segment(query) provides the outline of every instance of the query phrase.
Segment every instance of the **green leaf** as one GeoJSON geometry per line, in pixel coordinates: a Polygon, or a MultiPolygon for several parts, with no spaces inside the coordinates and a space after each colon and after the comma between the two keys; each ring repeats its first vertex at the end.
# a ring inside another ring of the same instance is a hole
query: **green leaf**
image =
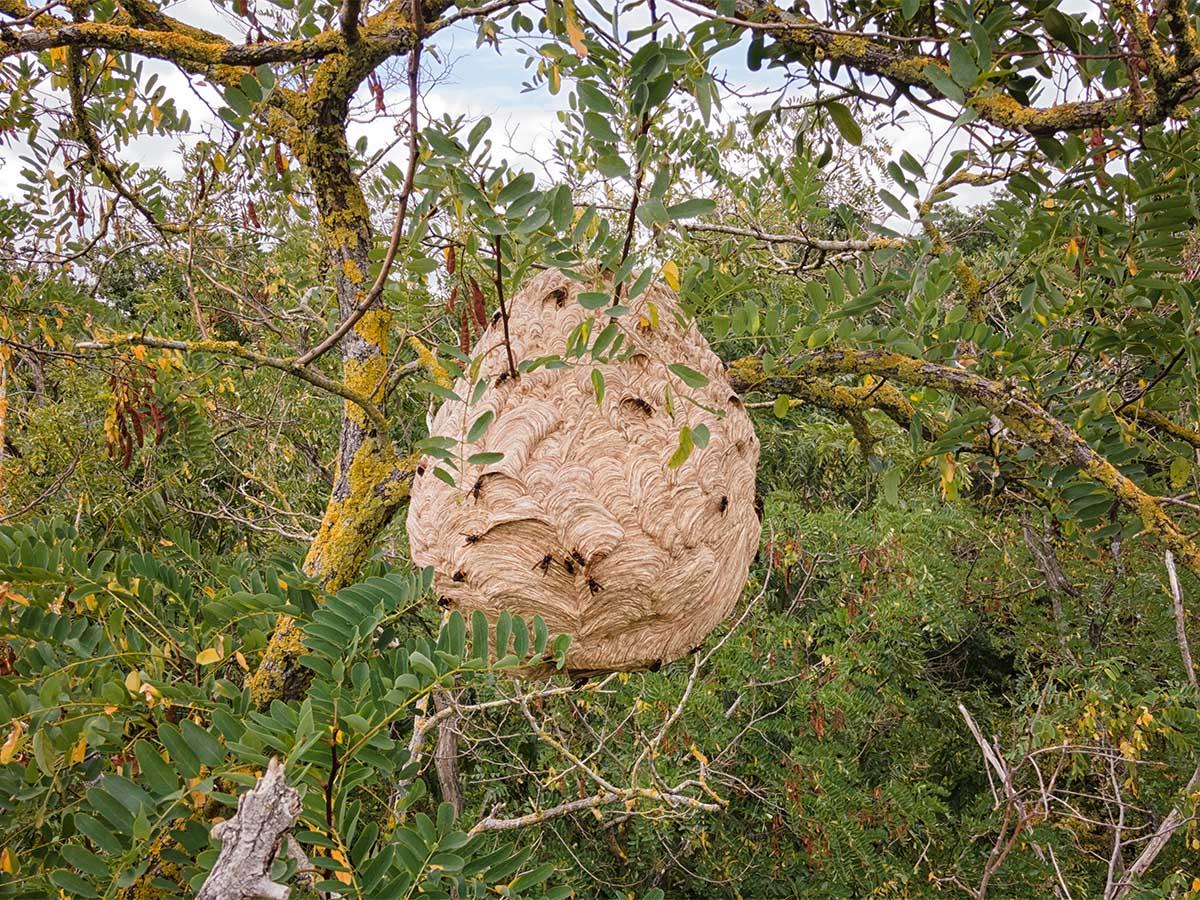
{"type": "Polygon", "coordinates": [[[902,151],[899,158],[900,165],[918,178],[925,178],[926,174],[922,165],[907,151],[902,151]]]}
{"type": "Polygon", "coordinates": [[[591,137],[603,143],[615,143],[619,141],[619,137],[610,124],[607,118],[595,112],[588,111],[583,114],[583,122],[585,129],[591,137]]]}
{"type": "Polygon", "coordinates": [[[49,875],[51,883],[67,892],[67,896],[83,898],[94,898],[99,896],[93,887],[79,876],[67,870],[56,870],[49,875]]]}
{"type": "Polygon", "coordinates": [[[494,645],[496,656],[502,658],[508,654],[511,636],[512,622],[512,616],[506,611],[502,611],[498,617],[495,630],[495,643],[494,645]]]}
{"type": "Polygon", "coordinates": [[[694,442],[691,427],[685,426],[681,429],[678,446],[668,461],[668,468],[673,469],[678,468],[684,464],[690,456],[694,447],[694,442]]]}
{"type": "Polygon", "coordinates": [[[693,198],[671,206],[666,209],[668,217],[673,221],[711,214],[716,208],[715,201],[705,198],[693,198]]]}
{"type": "Polygon", "coordinates": [[[707,376],[681,363],[668,364],[668,369],[679,378],[688,386],[696,389],[705,387],[709,384],[709,380],[707,376]]]}
{"type": "Polygon", "coordinates": [[[488,410],[476,418],[469,429],[467,436],[467,443],[474,443],[484,436],[495,417],[494,411],[488,410]]]}
{"type": "Polygon", "coordinates": [[[619,333],[619,327],[616,322],[610,322],[597,336],[591,348],[591,355],[593,359],[602,357],[605,352],[613,342],[619,333]]]}
{"type": "Polygon", "coordinates": [[[248,99],[251,103],[258,103],[263,99],[262,86],[256,77],[247,73],[241,76],[239,86],[242,92],[248,99]]]}
{"type": "Polygon", "coordinates": [[[597,87],[589,82],[580,80],[576,85],[576,91],[582,103],[591,109],[606,116],[613,116],[617,115],[617,109],[610,99],[597,87]]]}
{"type": "Polygon", "coordinates": [[[909,214],[903,202],[887,191],[882,189],[878,192],[881,200],[895,213],[905,219],[909,219],[909,214]]]}
{"type": "Polygon", "coordinates": [[[577,297],[578,304],[589,310],[594,310],[611,302],[612,296],[609,294],[601,292],[581,292],[577,297]]]}
{"type": "Polygon", "coordinates": [[[554,870],[553,864],[545,863],[512,881],[509,886],[509,890],[516,892],[527,890],[540,884],[547,880],[554,870]]]}
{"type": "Polygon", "coordinates": [[[965,88],[972,88],[979,76],[979,70],[971,53],[964,45],[956,43],[950,46],[949,55],[951,75],[956,83],[965,88]]]}
{"type": "Polygon", "coordinates": [[[423,393],[427,393],[445,400],[457,401],[461,402],[461,398],[451,389],[433,382],[423,381],[414,385],[414,389],[423,393]]]}
{"type": "Polygon", "coordinates": [[[408,660],[410,668],[420,674],[425,676],[430,679],[436,679],[439,675],[437,668],[429,658],[419,651],[414,651],[409,654],[408,660]]]}
{"type": "Polygon", "coordinates": [[[1078,52],[1082,49],[1082,42],[1077,31],[1077,24],[1075,20],[1054,7],[1049,7],[1042,15],[1042,25],[1047,34],[1057,41],[1078,52]]]}
{"type": "Polygon", "coordinates": [[[241,89],[234,87],[225,90],[224,95],[227,104],[240,118],[244,118],[250,115],[252,107],[249,99],[241,89]]]}
{"type": "Polygon", "coordinates": [[[158,794],[163,795],[172,793],[180,787],[180,781],[177,775],[154,748],[151,744],[144,740],[138,742],[134,748],[134,753],[146,784],[158,794]]]}
{"type": "Polygon", "coordinates": [[[489,628],[487,620],[483,613],[475,609],[472,613],[472,633],[471,637],[473,657],[478,660],[487,660],[489,652],[489,628]]]}
{"type": "Polygon", "coordinates": [[[179,722],[179,728],[182,736],[199,760],[210,767],[215,767],[223,763],[225,758],[225,752],[221,743],[207,731],[189,719],[185,718],[179,722]]]}
{"type": "Polygon", "coordinates": [[[496,201],[497,206],[504,206],[514,202],[530,193],[534,186],[535,180],[533,173],[523,173],[508,183],[499,194],[496,201]]]}
{"type": "Polygon", "coordinates": [[[664,227],[669,224],[670,218],[665,206],[660,199],[649,199],[639,205],[636,214],[638,219],[646,226],[652,228],[656,226],[664,227]]]}
{"type": "Polygon", "coordinates": [[[472,465],[479,465],[484,466],[493,464],[499,462],[505,458],[503,452],[479,452],[471,455],[467,457],[467,462],[472,465]]]}
{"type": "Polygon", "coordinates": [[[614,152],[607,152],[599,155],[596,161],[597,170],[606,178],[627,177],[631,174],[628,164],[621,156],[614,152]]]}
{"type": "Polygon", "coordinates": [[[948,99],[956,103],[961,104],[965,102],[965,96],[960,86],[954,81],[949,72],[938,63],[931,63],[924,69],[924,75],[940,93],[948,99]]]}
{"type": "Polygon", "coordinates": [[[591,372],[591,381],[595,396],[595,401],[598,408],[602,403],[605,392],[605,381],[604,376],[599,369],[593,368],[591,372]]]}
{"type": "Polygon", "coordinates": [[[861,128],[854,119],[848,107],[838,101],[828,101],[825,106],[840,135],[849,143],[855,146],[862,145],[863,136],[861,128]]]}
{"type": "Polygon", "coordinates": [[[76,844],[67,844],[62,847],[61,851],[64,858],[71,866],[82,871],[87,874],[97,878],[105,878],[109,876],[109,869],[96,854],[76,844]]]}
{"type": "Polygon", "coordinates": [[[776,399],[773,405],[773,413],[776,418],[782,419],[786,417],[790,410],[790,398],[786,395],[779,395],[776,399]]]}

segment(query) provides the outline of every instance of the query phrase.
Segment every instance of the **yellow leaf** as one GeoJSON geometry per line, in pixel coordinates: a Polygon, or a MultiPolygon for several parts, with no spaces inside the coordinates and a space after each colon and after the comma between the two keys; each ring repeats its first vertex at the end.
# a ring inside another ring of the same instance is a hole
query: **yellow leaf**
{"type": "Polygon", "coordinates": [[[140,673],[135,670],[128,673],[124,682],[127,689],[134,694],[138,693],[141,686],[141,682],[140,673]]]}
{"type": "Polygon", "coordinates": [[[86,754],[87,744],[85,736],[81,734],[81,736],[68,755],[67,760],[68,765],[74,765],[83,762],[86,754]]]}
{"type": "Polygon", "coordinates": [[[207,802],[207,796],[204,792],[193,790],[205,780],[204,775],[187,779],[189,791],[189,796],[196,810],[202,810],[207,802]]]}
{"type": "Polygon", "coordinates": [[[200,665],[210,665],[218,662],[222,659],[222,655],[221,651],[215,648],[209,648],[200,652],[196,657],[196,663],[200,665]]]}
{"type": "Polygon", "coordinates": [[[15,874],[17,869],[14,857],[9,847],[5,847],[0,853],[0,871],[10,875],[15,874]]]}
{"type": "Polygon", "coordinates": [[[669,260],[662,266],[662,274],[664,279],[670,288],[674,291],[679,291],[680,287],[680,273],[677,265],[673,260],[669,260]]]}
{"type": "Polygon", "coordinates": [[[10,585],[4,584],[0,584],[0,604],[7,602],[15,603],[22,606],[28,606],[29,602],[26,597],[14,591],[12,591],[10,585]]]}
{"type": "Polygon", "coordinates": [[[587,48],[584,42],[584,34],[577,15],[573,0],[564,0],[564,17],[567,34],[572,47],[581,58],[586,58],[588,54],[587,48]]]}
{"type": "Polygon", "coordinates": [[[12,730],[2,746],[0,746],[0,765],[8,764],[13,758],[21,743],[26,727],[23,722],[19,721],[14,724],[12,730]]]}
{"type": "MultiPolygon", "coordinates": [[[[330,857],[343,866],[348,866],[346,856],[342,851],[337,849],[330,850],[330,857]]],[[[333,873],[335,878],[342,883],[347,885],[351,884],[352,879],[350,873],[346,871],[338,871],[333,873]]]]}
{"type": "Polygon", "coordinates": [[[245,671],[249,671],[248,663],[241,651],[236,651],[234,655],[237,664],[245,671]]]}

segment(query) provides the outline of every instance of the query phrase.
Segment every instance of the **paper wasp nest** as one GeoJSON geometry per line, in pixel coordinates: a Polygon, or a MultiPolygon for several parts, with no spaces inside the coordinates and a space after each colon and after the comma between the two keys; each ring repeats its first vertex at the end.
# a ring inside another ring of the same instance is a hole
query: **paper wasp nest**
{"type": "MultiPolygon", "coordinates": [[[[573,635],[566,668],[575,671],[634,670],[674,660],[694,649],[729,612],[739,597],[758,544],[761,526],[753,504],[759,444],[748,415],[729,385],[722,365],[694,325],[681,326],[676,296],[660,286],[642,292],[619,322],[632,353],[625,361],[593,364],[588,353],[569,366],[508,377],[502,325],[496,316],[474,351],[485,355],[480,374],[489,384],[476,404],[447,400],[435,414],[431,434],[464,440],[472,423],[489,410],[496,416],[481,439],[460,449],[462,458],[480,452],[504,453],[499,463],[463,466],[454,488],[434,476],[435,458],[422,459],[413,486],[407,525],[413,562],[435,569],[435,589],[443,603],[465,614],[479,608],[493,621],[503,609],[527,619],[541,614],[551,632],[573,635]],[[684,424],[707,426],[711,439],[676,470],[668,467],[684,424]],[[667,366],[678,362],[708,377],[705,387],[689,388],[667,366]],[[605,391],[598,406],[592,380],[593,366],[603,372],[605,391]],[[667,411],[668,391],[676,417],[667,411]]],[[[609,320],[602,309],[590,313],[577,302],[580,285],[551,270],[534,278],[510,302],[509,330],[515,363],[564,352],[570,332],[589,316],[595,318],[592,339],[609,320]]],[[[472,387],[460,380],[454,391],[466,400],[472,387]]]]}

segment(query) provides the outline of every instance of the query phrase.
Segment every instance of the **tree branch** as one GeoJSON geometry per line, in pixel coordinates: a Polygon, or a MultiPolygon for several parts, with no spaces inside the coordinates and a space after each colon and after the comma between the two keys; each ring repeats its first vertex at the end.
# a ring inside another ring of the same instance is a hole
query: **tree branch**
{"type": "Polygon", "coordinates": [[[386,429],[386,419],[376,404],[367,397],[315,370],[295,362],[258,353],[234,341],[182,341],[130,334],[103,340],[86,341],[76,344],[77,349],[87,351],[113,350],[128,346],[142,346],[151,348],[175,350],[187,353],[207,353],[219,356],[232,356],[254,364],[280,370],[351,402],[359,406],[376,427],[386,429]]]}
{"type": "MultiPolygon", "coordinates": [[[[54,27],[15,31],[0,27],[0,59],[24,53],[34,53],[59,47],[100,48],[133,53],[142,56],[170,61],[208,66],[254,66],[271,63],[319,59],[344,50],[344,41],[341,35],[331,31],[323,32],[312,38],[258,44],[236,45],[212,36],[212,40],[200,39],[174,31],[147,30],[127,25],[94,22],[64,23],[54,27]]],[[[0,8],[5,13],[9,4],[5,2],[0,8]]]]}
{"type": "Polygon", "coordinates": [[[1044,447],[1077,465],[1083,472],[1109,490],[1118,502],[1140,519],[1146,530],[1151,532],[1195,574],[1200,575],[1200,549],[1164,510],[1160,501],[1147,493],[1091,447],[1076,431],[1049,413],[1019,389],[997,383],[965,370],[937,364],[883,350],[848,350],[832,349],[820,351],[798,363],[794,373],[799,379],[811,374],[845,373],[886,377],[904,383],[935,388],[973,401],[988,409],[1007,426],[1013,436],[1031,445],[1044,447]]]}
{"type": "MultiPolygon", "coordinates": [[[[947,80],[952,80],[949,65],[936,57],[897,49],[889,44],[908,42],[888,34],[865,35],[841,33],[803,15],[789,12],[774,4],[761,4],[753,0],[735,0],[733,17],[718,15],[722,0],[670,0],[675,6],[741,27],[769,33],[786,48],[816,57],[820,61],[842,66],[910,87],[920,88],[936,99],[950,99],[928,74],[930,69],[940,70],[947,80]]],[[[974,109],[982,120],[1006,130],[1033,135],[1047,135],[1065,131],[1077,131],[1127,122],[1140,125],[1158,124],[1173,115],[1177,105],[1200,95],[1200,78],[1196,78],[1197,60],[1194,56],[1176,66],[1160,89],[1131,88],[1128,92],[1095,100],[1065,102],[1043,107],[1029,106],[989,86],[964,91],[966,105],[974,109]]]]}
{"type": "Polygon", "coordinates": [[[290,888],[272,881],[270,876],[272,865],[280,849],[281,842],[299,817],[301,804],[298,792],[287,784],[283,767],[276,758],[272,758],[265,773],[254,787],[239,798],[237,813],[230,819],[214,826],[211,835],[223,845],[220,855],[195,900],[288,900],[290,888]]]}
{"type": "Polygon", "coordinates": [[[896,238],[873,238],[858,240],[835,240],[810,237],[801,233],[792,233],[782,234],[765,232],[755,228],[745,228],[709,223],[694,223],[677,226],[683,231],[699,233],[713,233],[745,237],[768,243],[795,244],[826,252],[869,252],[877,250],[904,247],[909,242],[896,238]]]}

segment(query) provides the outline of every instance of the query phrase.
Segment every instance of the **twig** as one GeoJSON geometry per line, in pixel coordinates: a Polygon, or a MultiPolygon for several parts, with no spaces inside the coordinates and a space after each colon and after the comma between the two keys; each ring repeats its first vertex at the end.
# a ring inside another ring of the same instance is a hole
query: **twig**
{"type": "Polygon", "coordinates": [[[1121,900],[1132,890],[1135,880],[1148,870],[1175,831],[1183,825],[1185,820],[1183,805],[1189,801],[1190,795],[1200,788],[1200,767],[1198,767],[1185,787],[1183,799],[1167,815],[1134,862],[1130,865],[1121,881],[1117,884],[1111,896],[1111,900],[1121,900]]]}
{"type": "Polygon", "coordinates": [[[386,428],[386,421],[381,411],[370,399],[298,361],[291,361],[258,353],[235,341],[183,341],[130,334],[104,340],[84,341],[76,344],[76,349],[90,351],[116,350],[124,346],[143,346],[152,348],[177,350],[190,353],[207,353],[232,356],[253,363],[285,372],[358,405],[373,423],[382,430],[386,428]]]}
{"type": "Polygon", "coordinates": [[[1168,573],[1171,594],[1173,600],[1174,614],[1178,641],[1186,674],[1189,682],[1193,687],[1197,687],[1197,679],[1186,632],[1186,617],[1182,593],[1177,574],[1174,556],[1168,549],[1165,553],[1165,562],[1168,573]]]}

